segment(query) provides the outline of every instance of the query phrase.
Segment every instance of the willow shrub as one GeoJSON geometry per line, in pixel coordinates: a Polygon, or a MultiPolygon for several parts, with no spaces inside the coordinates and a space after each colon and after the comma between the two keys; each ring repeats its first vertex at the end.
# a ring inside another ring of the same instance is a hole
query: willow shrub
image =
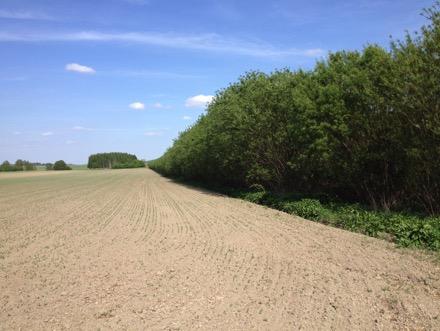
{"type": "Polygon", "coordinates": [[[359,51],[341,51],[329,54],[328,59],[319,62],[311,71],[278,70],[272,73],[250,72],[240,77],[238,81],[218,92],[214,100],[194,125],[183,131],[162,157],[149,163],[150,167],[166,175],[218,185],[241,188],[259,185],[272,192],[298,192],[312,196],[323,194],[349,202],[367,204],[375,210],[411,210],[433,215],[440,213],[440,83],[440,12],[438,3],[424,12],[428,22],[415,36],[408,34],[404,40],[392,42],[389,50],[372,44],[359,51]]]}

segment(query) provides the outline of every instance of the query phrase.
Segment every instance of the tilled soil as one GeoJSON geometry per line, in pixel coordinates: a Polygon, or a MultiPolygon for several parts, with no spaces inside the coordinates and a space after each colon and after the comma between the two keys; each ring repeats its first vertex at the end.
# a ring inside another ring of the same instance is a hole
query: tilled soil
{"type": "Polygon", "coordinates": [[[181,330],[197,329],[206,330],[298,330],[440,330],[440,265],[423,254],[394,248],[392,244],[308,221],[271,209],[178,184],[147,169],[95,171],[45,172],[0,175],[0,330],[74,329],[181,330]]]}

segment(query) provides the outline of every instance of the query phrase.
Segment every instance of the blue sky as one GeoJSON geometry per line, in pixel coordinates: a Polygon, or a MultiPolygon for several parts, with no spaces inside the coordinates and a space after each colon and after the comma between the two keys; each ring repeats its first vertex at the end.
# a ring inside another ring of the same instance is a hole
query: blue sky
{"type": "Polygon", "coordinates": [[[86,163],[89,153],[119,151],[134,153],[140,158],[152,159],[161,155],[183,129],[191,125],[204,110],[205,104],[220,89],[235,81],[243,73],[250,70],[272,71],[278,68],[310,68],[330,51],[360,49],[369,42],[388,46],[391,35],[396,38],[402,37],[405,30],[418,30],[425,20],[420,16],[421,9],[434,3],[430,0],[355,0],[351,1],[299,0],[252,1],[212,0],[186,1],[148,0],[0,0],[0,161],[20,158],[33,161],[50,162],[60,159],[73,163],[86,163]]]}

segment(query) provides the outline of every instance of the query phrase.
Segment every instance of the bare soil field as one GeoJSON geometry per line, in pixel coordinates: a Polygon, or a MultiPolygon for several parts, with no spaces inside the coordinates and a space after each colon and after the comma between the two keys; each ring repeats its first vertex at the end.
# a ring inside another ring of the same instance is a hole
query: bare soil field
{"type": "Polygon", "coordinates": [[[392,244],[308,221],[271,209],[178,184],[147,169],[132,170],[47,172],[0,174],[0,330],[76,329],[179,330],[252,330],[440,330],[440,265],[425,254],[394,248],[392,244]]]}

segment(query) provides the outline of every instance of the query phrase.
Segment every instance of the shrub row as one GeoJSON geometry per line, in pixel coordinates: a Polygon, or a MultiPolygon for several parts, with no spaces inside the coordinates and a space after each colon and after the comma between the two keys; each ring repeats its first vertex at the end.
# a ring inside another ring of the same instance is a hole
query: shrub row
{"type": "Polygon", "coordinates": [[[440,213],[440,8],[438,3],[423,13],[429,21],[416,36],[408,34],[403,41],[394,41],[389,49],[370,44],[361,51],[341,51],[329,54],[328,58],[321,61],[310,71],[281,70],[270,74],[251,72],[241,77],[239,81],[220,91],[197,122],[180,135],[162,157],[149,163],[150,167],[166,175],[244,189],[256,184],[275,192],[300,192],[312,196],[318,194],[333,196],[348,202],[365,203],[377,210],[402,210],[411,209],[433,215],[440,213]]]}

